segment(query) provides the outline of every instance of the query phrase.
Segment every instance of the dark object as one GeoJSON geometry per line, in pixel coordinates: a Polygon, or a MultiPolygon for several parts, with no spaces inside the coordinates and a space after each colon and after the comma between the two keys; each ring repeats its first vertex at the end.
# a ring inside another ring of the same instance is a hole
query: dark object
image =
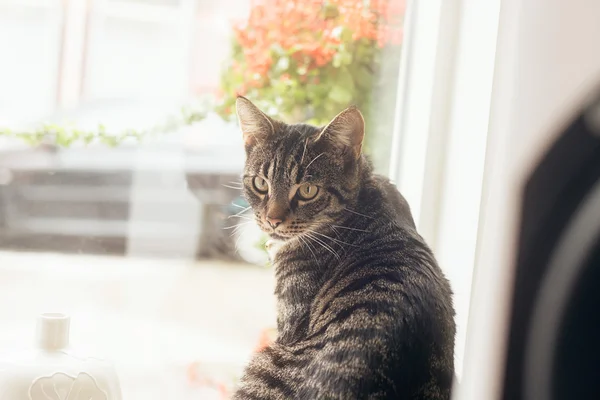
{"type": "Polygon", "coordinates": [[[583,400],[600,398],[600,258],[600,129],[591,122],[600,108],[600,97],[574,118],[540,162],[528,181],[524,190],[518,254],[510,327],[503,399],[508,400],[563,400],[572,399],[583,400]]]}

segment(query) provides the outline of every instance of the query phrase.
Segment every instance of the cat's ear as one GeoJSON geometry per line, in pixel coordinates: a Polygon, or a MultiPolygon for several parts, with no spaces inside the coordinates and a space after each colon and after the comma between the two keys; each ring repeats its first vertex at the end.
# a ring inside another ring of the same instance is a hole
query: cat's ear
{"type": "Polygon", "coordinates": [[[247,146],[251,146],[260,141],[265,140],[270,136],[274,134],[275,130],[274,126],[275,122],[258,108],[249,100],[244,97],[238,96],[236,102],[236,108],[239,124],[243,134],[244,141],[247,146]]]}
{"type": "Polygon", "coordinates": [[[358,108],[352,106],[338,114],[321,132],[316,139],[317,141],[326,140],[330,142],[335,146],[341,149],[345,152],[350,152],[356,160],[360,157],[362,149],[362,145],[364,137],[365,127],[364,119],[358,108]]]}

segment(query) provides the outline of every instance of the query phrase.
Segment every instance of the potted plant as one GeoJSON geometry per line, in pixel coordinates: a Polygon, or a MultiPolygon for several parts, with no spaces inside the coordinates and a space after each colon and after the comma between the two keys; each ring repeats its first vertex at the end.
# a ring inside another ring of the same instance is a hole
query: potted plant
{"type": "Polygon", "coordinates": [[[294,123],[302,122],[323,126],[336,114],[351,104],[358,106],[364,114],[368,130],[372,133],[367,136],[367,149],[377,138],[378,126],[385,113],[393,112],[395,100],[382,95],[381,86],[386,79],[387,94],[397,78],[404,11],[404,0],[264,0],[253,3],[248,20],[233,25],[232,54],[222,73],[221,96],[215,109],[224,119],[234,119],[235,113],[234,106],[237,95],[246,96],[270,115],[294,123]],[[392,74],[381,74],[391,62],[397,68],[389,68],[392,74]]]}

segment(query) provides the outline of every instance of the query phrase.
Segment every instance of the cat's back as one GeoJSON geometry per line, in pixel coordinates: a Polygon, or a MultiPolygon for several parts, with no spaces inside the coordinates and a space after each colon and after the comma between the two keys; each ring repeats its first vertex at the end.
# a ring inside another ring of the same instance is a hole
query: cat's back
{"type": "MultiPolygon", "coordinates": [[[[426,293],[446,299],[451,307],[451,292],[449,284],[438,265],[433,253],[424,240],[418,233],[407,201],[393,184],[385,177],[374,175],[370,183],[366,185],[353,209],[348,209],[351,213],[344,223],[346,230],[335,230],[337,243],[343,250],[344,259],[339,261],[339,268],[334,268],[339,276],[350,275],[359,270],[366,269],[373,272],[379,269],[401,275],[400,279],[410,279],[412,275],[425,276],[419,284],[427,284],[426,293]],[[438,288],[445,293],[435,293],[438,288]]],[[[410,290],[410,286],[403,285],[403,289],[410,290]]]]}
{"type": "Polygon", "coordinates": [[[408,204],[393,184],[383,177],[374,177],[372,183],[366,188],[347,223],[352,230],[347,230],[344,240],[354,245],[346,247],[345,257],[325,284],[315,300],[311,324],[314,331],[328,332],[327,337],[343,336],[345,331],[365,335],[356,342],[378,339],[382,352],[389,356],[385,362],[375,360],[372,368],[384,368],[386,375],[400,387],[404,395],[417,399],[448,399],[453,375],[453,353],[455,329],[451,289],[428,246],[417,232],[408,204]],[[438,392],[420,396],[414,394],[428,387],[438,392]],[[328,324],[342,319],[350,321],[347,326],[328,324]],[[352,324],[360,325],[360,330],[353,330],[352,324]]]}
{"type": "Polygon", "coordinates": [[[353,257],[354,265],[347,269],[349,275],[353,269],[366,269],[372,276],[377,275],[377,271],[389,271],[390,279],[398,279],[402,284],[392,287],[402,294],[395,299],[399,301],[411,299],[416,309],[421,308],[421,312],[428,313],[427,317],[440,317],[453,326],[454,312],[452,302],[452,292],[449,284],[437,262],[433,253],[423,238],[418,233],[407,201],[393,184],[386,177],[374,176],[372,183],[367,189],[359,205],[370,219],[367,223],[368,228],[361,232],[364,236],[353,257]]]}

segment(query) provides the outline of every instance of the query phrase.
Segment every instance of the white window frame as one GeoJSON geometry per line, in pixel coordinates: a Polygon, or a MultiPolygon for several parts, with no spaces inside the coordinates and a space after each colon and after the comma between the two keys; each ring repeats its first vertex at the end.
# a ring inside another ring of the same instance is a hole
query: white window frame
{"type": "MultiPolygon", "coordinates": [[[[60,74],[59,68],[61,45],[61,37],[65,34],[61,31],[64,19],[64,7],[61,0],[0,0],[0,12],[7,10],[31,12],[43,11],[48,13],[47,31],[43,39],[47,48],[58,47],[56,57],[53,63],[47,68],[49,83],[56,87],[49,93],[43,110],[36,110],[32,113],[30,109],[24,113],[17,112],[17,118],[13,113],[6,110],[0,110],[0,122],[3,126],[22,127],[27,127],[30,123],[31,114],[38,116],[39,113],[45,113],[56,105],[59,90],[57,82],[60,74]]],[[[10,139],[5,138],[0,138],[0,145],[2,145],[10,139]]]]}
{"type": "MultiPolygon", "coordinates": [[[[65,23],[61,56],[60,77],[58,85],[58,106],[68,109],[77,106],[88,93],[89,89],[89,69],[92,64],[96,45],[102,41],[104,33],[101,27],[104,19],[110,17],[118,19],[176,26],[179,33],[179,42],[182,48],[187,49],[191,47],[193,20],[195,13],[196,0],[180,0],[178,4],[168,5],[162,5],[102,0],[70,0],[64,4],[65,23]]],[[[181,56],[181,70],[179,74],[178,84],[182,98],[188,96],[190,73],[189,68],[191,53],[187,50],[181,56]]]]}
{"type": "MultiPolygon", "coordinates": [[[[456,361],[457,376],[461,376],[468,318],[472,275],[475,259],[485,156],[501,0],[488,0],[484,2],[476,0],[410,1],[407,11],[405,46],[400,79],[389,175],[409,202],[419,231],[433,249],[442,268],[453,286],[455,307],[457,311],[456,361]]],[[[460,390],[455,390],[455,398],[463,398],[460,390]]]]}

